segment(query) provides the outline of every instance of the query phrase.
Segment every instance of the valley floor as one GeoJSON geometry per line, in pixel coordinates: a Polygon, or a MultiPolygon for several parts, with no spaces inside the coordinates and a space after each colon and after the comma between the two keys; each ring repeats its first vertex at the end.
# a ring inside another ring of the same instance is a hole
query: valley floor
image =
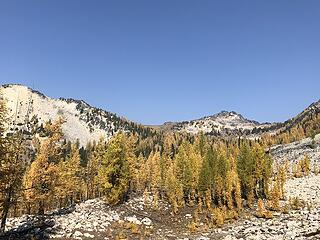
{"type": "Polygon", "coordinates": [[[24,216],[20,218],[11,218],[8,222],[8,234],[2,238],[7,239],[35,239],[44,239],[48,238],[57,239],[199,239],[222,239],[226,240],[241,239],[320,239],[320,175],[301,178],[289,179],[285,185],[287,201],[290,197],[298,197],[311,205],[301,210],[294,210],[286,214],[282,213],[274,213],[272,219],[268,219],[257,218],[250,214],[246,217],[232,223],[225,224],[222,228],[218,228],[205,232],[190,233],[186,226],[191,222],[193,209],[192,208],[184,209],[177,215],[170,215],[170,206],[162,204],[159,211],[148,210],[142,198],[134,198],[127,203],[114,207],[109,207],[101,200],[90,200],[68,209],[47,215],[45,220],[39,226],[39,219],[36,219],[31,216],[24,216]]]}

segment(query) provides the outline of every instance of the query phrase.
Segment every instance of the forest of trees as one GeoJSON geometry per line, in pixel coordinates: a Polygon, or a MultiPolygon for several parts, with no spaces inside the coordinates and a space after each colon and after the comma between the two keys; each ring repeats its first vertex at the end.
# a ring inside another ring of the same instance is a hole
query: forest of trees
{"type": "Polygon", "coordinates": [[[235,218],[244,207],[251,207],[259,199],[272,200],[273,208],[277,208],[285,178],[280,174],[274,176],[271,157],[265,153],[265,145],[244,139],[222,140],[209,138],[201,134],[194,136],[175,133],[167,133],[155,134],[151,137],[119,132],[108,141],[102,138],[97,142],[88,143],[85,148],[76,143],[71,143],[64,140],[61,127],[64,122],[63,118],[44,126],[45,135],[27,142],[20,133],[5,135],[7,117],[5,103],[1,101],[0,116],[0,203],[1,231],[4,231],[7,216],[18,216],[26,213],[42,215],[47,211],[68,206],[91,198],[102,197],[110,204],[117,204],[125,201],[136,193],[142,195],[147,199],[152,199],[150,206],[156,210],[160,201],[168,201],[172,207],[172,213],[178,213],[180,209],[186,206],[196,206],[199,211],[207,211],[213,216],[211,221],[220,225],[228,214],[235,218]]]}

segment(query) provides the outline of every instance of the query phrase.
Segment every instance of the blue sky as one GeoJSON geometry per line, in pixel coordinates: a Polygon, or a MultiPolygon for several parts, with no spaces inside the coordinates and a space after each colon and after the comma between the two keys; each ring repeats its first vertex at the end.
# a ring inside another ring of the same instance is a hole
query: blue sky
{"type": "Polygon", "coordinates": [[[85,100],[92,105],[97,106],[139,122],[147,124],[158,124],[167,121],[187,120],[213,114],[222,110],[233,110],[241,113],[246,117],[260,121],[282,121],[295,115],[320,97],[320,0],[278,0],[270,1],[229,0],[213,1],[166,0],[126,1],[122,0],[106,1],[54,0],[30,1],[1,0],[0,5],[0,83],[22,83],[35,88],[52,97],[69,97],[85,100]]]}

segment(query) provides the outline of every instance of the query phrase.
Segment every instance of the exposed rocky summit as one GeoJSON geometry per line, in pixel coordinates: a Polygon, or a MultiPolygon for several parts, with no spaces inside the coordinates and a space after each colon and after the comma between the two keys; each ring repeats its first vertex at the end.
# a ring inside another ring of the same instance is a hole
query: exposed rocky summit
{"type": "Polygon", "coordinates": [[[0,88],[2,94],[6,102],[9,113],[9,130],[14,131],[21,129],[27,134],[31,135],[38,134],[41,130],[43,124],[48,121],[53,121],[62,116],[66,121],[62,127],[66,139],[75,142],[77,139],[83,147],[90,141],[97,141],[102,137],[108,140],[112,135],[120,130],[140,133],[143,131],[148,131],[148,128],[127,120],[107,111],[97,108],[91,106],[83,100],[65,99],[66,98],[55,99],[48,97],[41,93],[25,86],[19,85],[12,84],[8,85],[2,85],[0,88]]]}
{"type": "Polygon", "coordinates": [[[221,111],[221,112],[211,116],[207,116],[196,120],[186,121],[173,123],[173,122],[163,124],[168,127],[172,130],[179,131],[184,131],[189,133],[196,134],[202,132],[206,134],[213,135],[229,135],[238,136],[247,135],[251,133],[261,132],[265,129],[271,126],[271,124],[267,123],[262,124],[256,121],[247,119],[240,114],[233,111],[221,111]]]}

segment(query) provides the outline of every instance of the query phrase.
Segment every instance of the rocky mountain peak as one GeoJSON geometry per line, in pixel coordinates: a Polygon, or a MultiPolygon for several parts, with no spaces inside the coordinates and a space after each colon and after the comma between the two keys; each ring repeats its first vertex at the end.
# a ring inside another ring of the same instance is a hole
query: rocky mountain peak
{"type": "Polygon", "coordinates": [[[69,98],[64,98],[56,99],[48,97],[41,93],[26,86],[15,84],[8,84],[0,86],[1,93],[6,101],[10,120],[8,128],[12,131],[17,130],[22,128],[31,135],[35,134],[41,126],[43,124],[48,121],[53,121],[60,117],[64,118],[66,122],[63,126],[64,135],[67,140],[74,141],[79,140],[80,144],[84,146],[90,141],[97,141],[102,137],[109,139],[112,135],[120,130],[129,131],[138,131],[143,127],[139,125],[123,119],[115,114],[91,106],[83,100],[76,100],[69,98]]]}
{"type": "Polygon", "coordinates": [[[222,110],[224,111],[220,111],[220,112],[210,116],[207,117],[203,117],[208,119],[210,118],[211,119],[225,119],[226,121],[231,120],[237,119],[246,120],[242,115],[234,111],[230,111],[222,110]]]}

